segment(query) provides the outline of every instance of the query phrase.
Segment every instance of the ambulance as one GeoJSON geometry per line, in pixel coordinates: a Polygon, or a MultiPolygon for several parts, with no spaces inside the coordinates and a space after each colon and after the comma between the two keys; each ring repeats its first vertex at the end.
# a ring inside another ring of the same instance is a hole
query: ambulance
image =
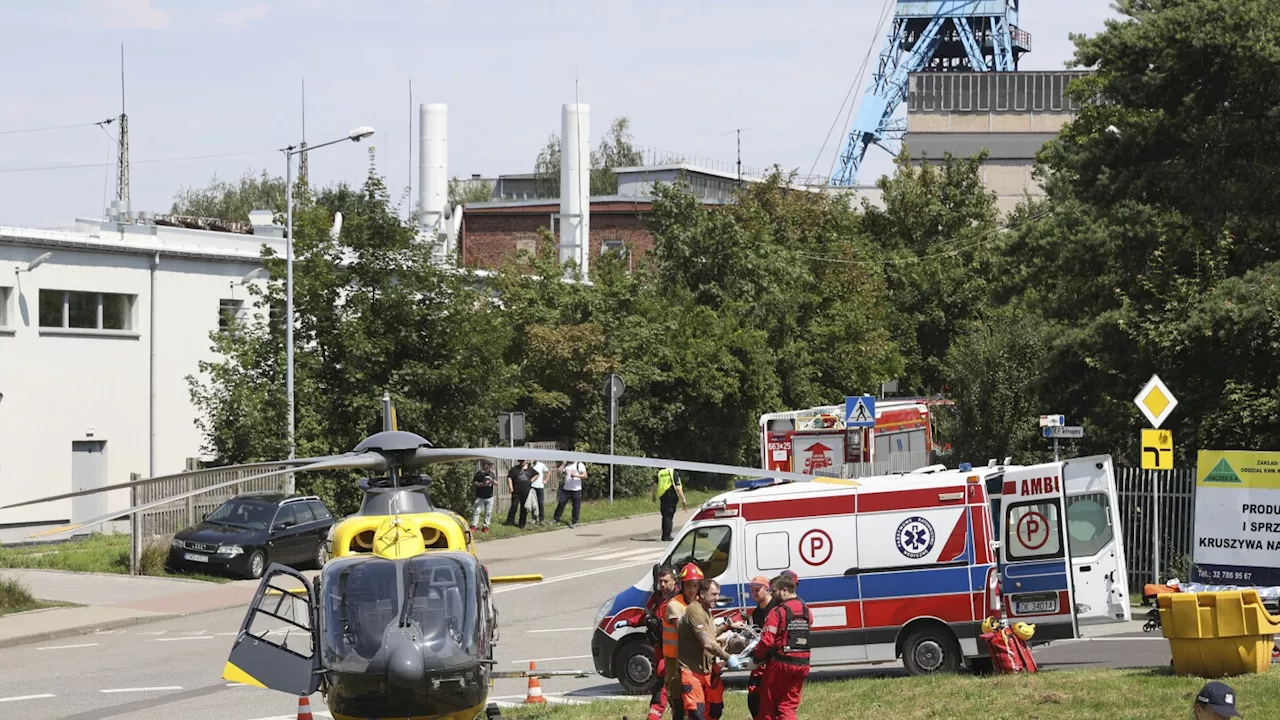
{"type": "MultiPolygon", "coordinates": [[[[1131,620],[1115,474],[1111,457],[1104,455],[1031,466],[989,464],[979,468],[931,466],[907,473],[857,479],[820,478],[807,482],[749,480],[703,504],[680,531],[658,564],[678,568],[691,561],[721,585],[715,616],[752,608],[748,578],[793,570],[799,578],[798,595],[812,609],[812,665],[831,666],[901,662],[910,674],[930,674],[989,665],[979,625],[988,615],[1035,624],[1034,644],[1080,636],[1080,626],[1131,620]]],[[[652,592],[654,567],[642,579],[605,602],[598,611],[591,644],[595,670],[635,694],[650,692],[657,682],[653,652],[644,623],[644,610],[652,592]]]]}

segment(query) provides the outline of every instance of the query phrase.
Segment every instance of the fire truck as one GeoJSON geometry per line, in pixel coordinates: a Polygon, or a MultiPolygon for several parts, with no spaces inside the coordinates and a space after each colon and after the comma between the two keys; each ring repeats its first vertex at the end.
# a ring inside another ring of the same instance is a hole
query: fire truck
{"type": "Polygon", "coordinates": [[[938,447],[934,445],[933,410],[935,406],[951,402],[915,398],[911,399],[880,399],[875,402],[875,428],[846,427],[844,421],[844,404],[823,406],[799,410],[770,413],[761,416],[759,427],[761,442],[761,468],[847,478],[908,471],[931,465],[938,447]]]}

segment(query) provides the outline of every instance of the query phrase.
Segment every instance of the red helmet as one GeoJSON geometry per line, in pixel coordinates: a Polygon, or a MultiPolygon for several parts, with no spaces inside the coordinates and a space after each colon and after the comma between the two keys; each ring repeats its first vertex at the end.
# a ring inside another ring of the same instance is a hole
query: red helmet
{"type": "Polygon", "coordinates": [[[697,582],[703,580],[704,576],[700,568],[695,563],[691,562],[685,565],[681,570],[679,574],[679,578],[681,582],[697,582]]]}

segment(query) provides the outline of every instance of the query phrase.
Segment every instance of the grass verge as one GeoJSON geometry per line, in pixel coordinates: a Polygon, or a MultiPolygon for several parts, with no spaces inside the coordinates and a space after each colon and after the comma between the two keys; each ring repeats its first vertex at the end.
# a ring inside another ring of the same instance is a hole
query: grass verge
{"type": "MultiPolygon", "coordinates": [[[[1098,718],[1144,720],[1182,720],[1190,716],[1194,695],[1207,680],[1201,678],[1172,676],[1170,669],[1142,670],[1092,670],[1043,672],[1028,676],[973,676],[909,677],[807,682],[797,716],[802,720],[867,717],[924,720],[947,718],[982,718],[986,720],[1094,720],[1098,718]]],[[[559,705],[521,707],[503,711],[504,717],[527,719],[580,720],[643,718],[647,713],[647,700],[610,700],[575,706],[559,705]]],[[[1226,679],[1237,692],[1237,707],[1244,718],[1268,717],[1280,703],[1280,685],[1271,674],[1253,674],[1226,679]]],[[[747,717],[746,694],[731,687],[725,698],[724,718],[747,717]]]]}
{"type": "MultiPolygon", "coordinates": [[[[611,504],[607,499],[586,501],[582,503],[578,525],[652,514],[655,519],[655,529],[659,529],[659,505],[648,495],[617,498],[611,504]]],[[[562,529],[568,526],[551,522],[556,506],[556,493],[553,489],[545,498],[546,524],[539,527],[528,523],[524,529],[502,525],[506,518],[505,512],[500,515],[496,512],[492,518],[489,533],[476,533],[476,542],[514,537],[525,534],[562,529]]],[[[685,493],[690,512],[710,498],[725,491],[721,490],[713,491],[686,489],[685,493]]],[[[566,522],[572,518],[572,506],[567,503],[561,520],[566,522]]],[[[472,517],[469,513],[464,516],[468,523],[472,517]]]]}
{"type": "MultiPolygon", "coordinates": [[[[126,534],[96,534],[86,537],[63,542],[0,547],[0,568],[54,569],[81,572],[129,574],[130,538],[126,534]]],[[[168,538],[163,538],[163,542],[154,542],[144,547],[141,562],[143,574],[220,582],[228,582],[232,579],[200,574],[172,573],[165,571],[164,564],[168,551],[168,538]]]]}
{"type": "Polygon", "coordinates": [[[64,607],[75,606],[71,603],[45,601],[34,598],[26,587],[15,579],[0,577],[0,616],[16,613],[52,607],[64,607]]]}

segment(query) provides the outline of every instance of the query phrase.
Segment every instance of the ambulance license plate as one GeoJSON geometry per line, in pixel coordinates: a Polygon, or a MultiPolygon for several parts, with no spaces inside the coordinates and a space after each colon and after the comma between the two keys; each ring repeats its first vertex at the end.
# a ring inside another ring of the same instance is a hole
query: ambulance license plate
{"type": "Polygon", "coordinates": [[[1014,604],[1014,611],[1016,615],[1055,614],[1058,610],[1058,599],[1056,593],[1044,593],[1046,594],[1027,595],[1016,597],[1014,604]]]}
{"type": "Polygon", "coordinates": [[[194,553],[184,553],[184,559],[190,561],[207,563],[209,561],[209,557],[206,555],[202,555],[194,553]]]}

